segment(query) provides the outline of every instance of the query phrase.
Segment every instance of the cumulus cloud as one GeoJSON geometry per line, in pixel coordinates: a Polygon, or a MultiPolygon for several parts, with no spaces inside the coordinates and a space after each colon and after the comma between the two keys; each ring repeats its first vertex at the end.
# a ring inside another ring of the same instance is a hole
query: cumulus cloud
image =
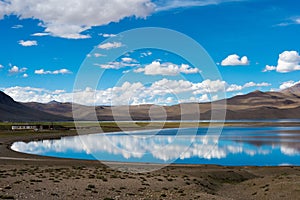
{"type": "Polygon", "coordinates": [[[231,84],[233,85],[228,86],[226,90],[228,92],[232,92],[241,91],[243,88],[243,86],[235,84],[231,84]]]}
{"type": "Polygon", "coordinates": [[[43,69],[38,69],[40,70],[35,70],[35,72],[33,73],[40,75],[51,74],[55,75],[62,74],[68,74],[72,73],[70,70],[66,69],[61,69],[53,71],[46,71],[43,69]]]}
{"type": "Polygon", "coordinates": [[[271,66],[267,65],[264,71],[268,71],[275,70],[280,73],[286,73],[294,71],[300,70],[300,56],[298,52],[296,51],[284,51],[283,53],[279,54],[278,63],[277,61],[277,66],[271,66]]]}
{"type": "Polygon", "coordinates": [[[187,92],[191,92],[195,90],[196,88],[194,87],[193,89],[194,84],[192,82],[183,80],[173,80],[165,79],[164,77],[164,79],[157,81],[152,84],[150,90],[154,93],[151,93],[155,95],[172,93],[174,94],[178,94],[187,92]]]}
{"type": "Polygon", "coordinates": [[[158,61],[153,61],[151,64],[147,65],[143,68],[139,68],[135,70],[134,71],[134,72],[139,73],[143,73],[146,75],[158,75],[175,76],[181,73],[188,74],[192,74],[197,73],[199,72],[198,68],[193,68],[188,65],[184,64],[181,65],[181,66],[171,63],[161,63],[158,61]]]}
{"type": "Polygon", "coordinates": [[[267,87],[272,85],[269,83],[264,82],[260,83],[249,82],[245,84],[244,85],[243,87],[245,88],[252,87],[267,87]]]}
{"type": "Polygon", "coordinates": [[[291,87],[295,85],[300,83],[300,81],[296,82],[291,80],[292,81],[287,81],[281,84],[279,88],[281,90],[283,90],[291,87]]]}
{"type": "Polygon", "coordinates": [[[234,55],[230,55],[221,62],[221,65],[224,66],[244,66],[249,65],[250,61],[248,60],[247,56],[244,56],[240,58],[240,56],[236,54],[232,54],[234,55]]]}
{"type": "Polygon", "coordinates": [[[4,66],[0,64],[0,69],[3,69],[4,67],[4,66]]]}
{"type": "Polygon", "coordinates": [[[235,0],[190,0],[182,1],[164,0],[160,1],[142,0],[132,0],[128,1],[112,0],[75,0],[77,1],[69,0],[60,1],[56,0],[47,1],[41,0],[6,0],[4,1],[0,1],[0,18],[6,15],[15,15],[22,19],[37,19],[41,21],[39,25],[45,28],[45,33],[48,33],[53,36],[71,39],[83,39],[90,38],[90,35],[84,32],[95,26],[100,26],[108,24],[112,22],[118,22],[124,18],[133,16],[137,18],[144,18],[156,12],[178,8],[197,6],[206,6],[235,0]]]}
{"type": "Polygon", "coordinates": [[[203,81],[202,82],[193,84],[193,89],[194,89],[193,93],[196,94],[216,93],[218,92],[225,91],[228,86],[226,85],[228,85],[225,81],[217,80],[212,80],[208,79],[203,81]]]}
{"type": "Polygon", "coordinates": [[[112,0],[109,1],[105,0],[66,0],[62,1],[54,0],[49,1],[39,0],[8,0],[4,1],[0,1],[0,18],[6,15],[16,15],[21,19],[33,18],[41,21],[41,26],[45,27],[45,32],[49,33],[53,36],[74,39],[87,38],[91,37],[83,32],[94,26],[99,26],[108,24],[112,22],[117,22],[126,17],[134,16],[138,18],[145,18],[154,12],[155,4],[148,0],[132,0],[128,1],[112,0]]]}
{"type": "Polygon", "coordinates": [[[28,78],[29,75],[25,73],[25,75],[24,73],[22,77],[24,78],[28,78]]]}
{"type": "MultiPolygon", "coordinates": [[[[54,100],[61,102],[72,102],[74,99],[75,103],[90,105],[117,105],[148,104],[175,104],[179,102],[185,102],[187,98],[196,102],[209,100],[207,93],[209,86],[205,84],[196,84],[188,81],[180,80],[173,80],[163,79],[146,86],[139,82],[132,83],[126,82],[119,86],[117,86],[103,90],[96,90],[89,88],[72,92],[61,91],[58,94],[57,91],[52,91],[40,88],[22,87],[13,87],[4,89],[4,92],[18,101],[23,102],[33,101],[45,103],[54,100]],[[194,91],[198,91],[199,95],[192,94],[194,91]],[[189,94],[187,96],[183,96],[184,92],[189,94]]],[[[218,90],[218,87],[212,85],[210,89],[218,90]]]]}
{"type": "Polygon", "coordinates": [[[264,68],[263,72],[273,71],[277,69],[276,68],[275,66],[266,65],[265,70],[264,68]]]}
{"type": "Polygon", "coordinates": [[[164,79],[156,81],[149,85],[145,85],[140,82],[124,82],[123,84],[113,87],[101,90],[97,90],[90,88],[79,90],[72,92],[68,92],[61,90],[52,91],[40,88],[20,87],[13,87],[4,89],[5,92],[16,100],[21,102],[34,101],[45,103],[54,100],[61,102],[73,102],[86,105],[126,105],[149,104],[157,104],[161,105],[182,103],[187,102],[206,102],[212,100],[216,100],[220,97],[216,94],[227,91],[230,92],[241,90],[246,87],[252,87],[260,85],[267,85],[264,83],[255,84],[250,82],[242,86],[228,84],[224,81],[218,80],[210,80],[208,79],[198,83],[194,83],[186,80],[171,80],[164,78],[164,79]]]}
{"type": "Polygon", "coordinates": [[[29,40],[25,41],[24,40],[20,40],[19,43],[20,45],[25,47],[36,46],[38,45],[37,41],[33,40],[29,40]]]}
{"type": "Polygon", "coordinates": [[[24,102],[36,102],[47,103],[53,100],[55,100],[63,102],[67,102],[71,100],[72,95],[64,92],[65,93],[56,93],[56,91],[52,91],[41,88],[25,87],[21,87],[17,86],[15,87],[5,88],[3,91],[17,101],[24,102]],[[64,95],[59,95],[62,94],[64,95]]]}
{"type": "Polygon", "coordinates": [[[13,66],[9,69],[9,73],[12,74],[23,73],[27,71],[27,68],[23,67],[25,68],[20,68],[17,66],[13,66]]]}
{"type": "Polygon", "coordinates": [[[243,85],[237,85],[235,84],[227,85],[227,87],[226,91],[229,92],[235,92],[240,91],[246,88],[255,87],[266,87],[271,86],[271,84],[266,82],[259,83],[249,82],[247,83],[246,83],[243,85]]]}

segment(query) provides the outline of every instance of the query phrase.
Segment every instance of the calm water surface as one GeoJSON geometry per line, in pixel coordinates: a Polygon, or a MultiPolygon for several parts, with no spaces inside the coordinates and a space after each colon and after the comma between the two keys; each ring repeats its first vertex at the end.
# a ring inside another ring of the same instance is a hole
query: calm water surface
{"type": "Polygon", "coordinates": [[[225,127],[220,136],[216,133],[207,135],[207,128],[169,129],[158,131],[153,131],[122,133],[94,134],[81,136],[67,137],[57,140],[51,140],[35,141],[27,143],[21,142],[17,142],[12,145],[13,150],[26,153],[47,156],[66,158],[113,161],[128,162],[167,163],[200,164],[237,165],[271,166],[286,165],[295,165],[300,166],[300,127],[225,127]]]}

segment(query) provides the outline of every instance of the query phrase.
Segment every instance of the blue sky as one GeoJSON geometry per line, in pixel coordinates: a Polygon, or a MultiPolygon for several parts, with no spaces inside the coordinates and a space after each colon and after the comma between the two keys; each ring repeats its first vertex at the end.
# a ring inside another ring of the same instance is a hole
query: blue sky
{"type": "MultiPolygon", "coordinates": [[[[126,103],[133,104],[145,103],[172,104],[182,101],[206,101],[219,98],[213,94],[215,89],[224,87],[228,96],[250,92],[258,89],[264,91],[277,90],[285,88],[298,82],[300,73],[300,41],[299,37],[300,29],[300,2],[292,0],[231,0],[224,1],[218,0],[192,0],[182,1],[160,0],[155,1],[147,0],[133,0],[122,3],[116,0],[108,1],[102,0],[76,1],[67,0],[63,3],[55,2],[45,2],[41,0],[25,0],[20,2],[14,0],[0,1],[0,69],[1,83],[0,88],[18,101],[32,101],[47,102],[51,100],[66,101],[72,101],[73,87],[78,70],[85,59],[91,56],[91,52],[95,47],[99,49],[99,44],[117,34],[134,28],[151,27],[158,27],[171,29],[187,35],[195,40],[204,47],[216,64],[223,80],[206,80],[198,77],[194,66],[190,66],[188,61],[171,54],[153,49],[146,49],[126,54],[106,69],[103,65],[93,66],[105,71],[105,75],[96,88],[86,88],[81,91],[76,91],[83,99],[78,103],[92,104],[92,101],[84,101],[90,98],[90,90],[97,89],[97,99],[93,101],[97,104],[109,104],[112,96],[121,100],[115,103],[122,104],[126,103]],[[160,85],[173,90],[168,94],[153,96],[156,91],[154,86],[160,85]],[[118,82],[129,70],[133,75],[124,86],[125,81],[118,82]],[[120,96],[108,94],[112,91],[120,91],[120,96]],[[147,79],[149,83],[146,87],[140,79],[147,79]],[[185,93],[184,98],[177,99],[180,92],[185,93]],[[179,91],[185,87],[195,88],[192,90],[179,91]],[[187,80],[179,82],[181,76],[186,76],[187,80]],[[208,93],[203,87],[213,88],[208,93]]],[[[98,54],[97,58],[102,59],[98,54]]]]}

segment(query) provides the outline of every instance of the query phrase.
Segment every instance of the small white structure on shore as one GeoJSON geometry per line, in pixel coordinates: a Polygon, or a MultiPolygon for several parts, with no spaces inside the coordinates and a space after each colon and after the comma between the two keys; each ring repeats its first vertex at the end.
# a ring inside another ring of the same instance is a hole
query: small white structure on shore
{"type": "Polygon", "coordinates": [[[13,125],[12,128],[13,131],[24,130],[31,130],[38,131],[42,129],[42,126],[32,125],[13,125]]]}

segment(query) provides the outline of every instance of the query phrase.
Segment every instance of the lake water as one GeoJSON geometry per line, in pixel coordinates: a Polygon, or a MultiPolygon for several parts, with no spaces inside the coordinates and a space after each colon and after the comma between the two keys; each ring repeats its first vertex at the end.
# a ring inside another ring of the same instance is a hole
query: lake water
{"type": "Polygon", "coordinates": [[[69,158],[95,160],[126,162],[161,163],[164,164],[169,163],[192,164],[214,164],[230,166],[239,166],[243,165],[264,166],[295,165],[300,167],[300,127],[225,127],[219,136],[218,130],[210,129],[210,133],[207,135],[207,128],[169,129],[138,132],[82,135],[81,136],[67,137],[57,140],[52,140],[34,141],[27,143],[21,142],[17,142],[12,145],[12,149],[16,151],[32,154],[64,158],[69,158]]]}

